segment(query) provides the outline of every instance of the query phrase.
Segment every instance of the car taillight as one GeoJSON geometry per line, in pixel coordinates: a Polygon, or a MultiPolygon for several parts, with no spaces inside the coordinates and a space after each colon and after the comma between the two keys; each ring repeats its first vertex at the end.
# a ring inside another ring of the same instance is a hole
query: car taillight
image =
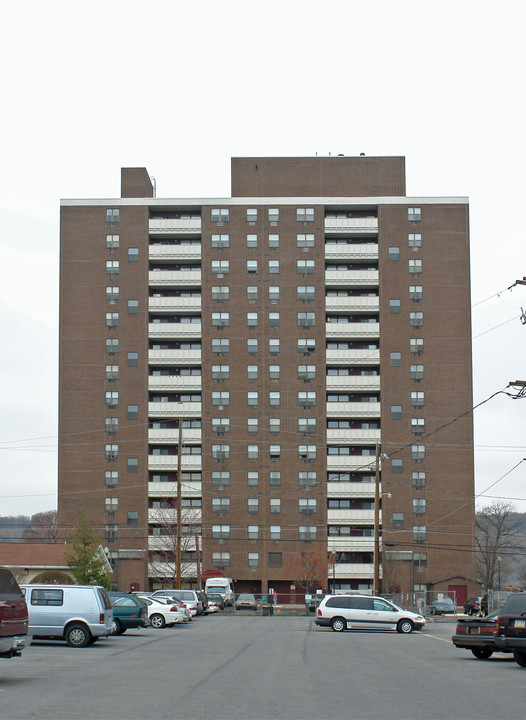
{"type": "Polygon", "coordinates": [[[105,616],[104,613],[100,613],[100,617],[99,622],[102,624],[104,624],[105,620],[105,616]]]}
{"type": "Polygon", "coordinates": [[[456,631],[458,635],[459,634],[466,633],[466,627],[464,626],[457,626],[457,627],[456,631]]]}
{"type": "Polygon", "coordinates": [[[496,630],[494,630],[498,633],[500,629],[500,620],[501,619],[497,618],[496,625],[496,630]]]}
{"type": "Polygon", "coordinates": [[[320,608],[318,607],[317,613],[319,617],[320,616],[322,615],[322,612],[320,608]]]}
{"type": "Polygon", "coordinates": [[[177,606],[172,606],[170,609],[171,612],[178,612],[178,610],[177,606]]]}

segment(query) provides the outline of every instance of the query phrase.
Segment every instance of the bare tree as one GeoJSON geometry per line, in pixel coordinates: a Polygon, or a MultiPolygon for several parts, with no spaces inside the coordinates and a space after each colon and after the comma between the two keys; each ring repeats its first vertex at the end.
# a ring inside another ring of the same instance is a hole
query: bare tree
{"type": "Polygon", "coordinates": [[[284,562],[284,572],[303,590],[305,594],[309,594],[314,590],[321,588],[327,585],[328,569],[328,561],[326,552],[310,551],[291,556],[284,562]]]}
{"type": "MultiPolygon", "coordinates": [[[[150,569],[149,574],[154,577],[166,587],[175,587],[177,574],[176,558],[177,554],[177,511],[175,498],[167,498],[162,502],[160,507],[155,508],[156,513],[155,524],[151,526],[154,530],[155,547],[150,554],[150,569]]],[[[201,534],[201,512],[199,508],[183,507],[181,520],[182,524],[181,541],[181,579],[186,581],[196,579],[196,535],[201,534]]]]}
{"type": "Polygon", "coordinates": [[[49,510],[32,515],[30,522],[25,531],[25,539],[47,543],[57,542],[58,536],[58,515],[57,510],[49,510]]]}
{"type": "Polygon", "coordinates": [[[480,581],[486,589],[496,589],[501,572],[501,578],[511,570],[513,556],[521,547],[520,537],[518,533],[522,526],[522,522],[518,516],[514,505],[504,501],[496,501],[476,512],[477,575],[480,581]]]}

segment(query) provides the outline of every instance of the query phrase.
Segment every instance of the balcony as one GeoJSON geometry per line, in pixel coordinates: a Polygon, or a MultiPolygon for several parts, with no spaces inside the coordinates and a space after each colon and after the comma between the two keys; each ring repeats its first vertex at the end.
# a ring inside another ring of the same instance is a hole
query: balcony
{"type": "Polygon", "coordinates": [[[326,377],[326,388],[330,391],[351,391],[355,390],[366,391],[374,391],[376,392],[380,390],[380,376],[360,376],[356,375],[338,376],[331,375],[326,377]]]}
{"type": "MultiPolygon", "coordinates": [[[[168,508],[154,509],[150,508],[148,511],[148,522],[154,524],[159,524],[172,525],[177,523],[177,508],[168,508]]],[[[182,517],[182,521],[186,524],[201,524],[202,518],[202,513],[201,508],[183,508],[182,517]]]]}
{"type": "Polygon", "coordinates": [[[201,417],[202,410],[202,406],[201,402],[148,402],[148,414],[150,418],[193,417],[201,417]]]}
{"type": "Polygon", "coordinates": [[[340,296],[334,297],[330,296],[325,298],[325,307],[327,312],[335,311],[344,312],[364,312],[379,313],[379,297],[357,296],[340,296]]]}
{"type": "Polygon", "coordinates": [[[381,429],[369,429],[351,428],[349,429],[327,429],[327,444],[334,444],[350,443],[354,444],[375,444],[381,440],[381,429]]]}
{"type": "Polygon", "coordinates": [[[374,472],[375,470],[375,456],[347,455],[327,455],[327,471],[331,472],[354,471],[358,469],[374,472]]]}
{"type": "Polygon", "coordinates": [[[361,287],[365,286],[372,287],[378,287],[379,281],[379,277],[378,270],[336,270],[326,269],[325,274],[325,285],[331,287],[339,286],[346,287],[350,286],[361,287]]]}
{"type": "Polygon", "coordinates": [[[342,349],[340,350],[326,349],[326,361],[327,365],[366,365],[364,364],[377,365],[380,363],[380,353],[379,349],[348,349],[350,350],[342,349]]]}
{"type": "MultiPolygon", "coordinates": [[[[152,551],[159,550],[164,550],[170,552],[175,552],[175,537],[170,535],[166,536],[160,535],[148,535],[148,550],[152,551]]],[[[196,549],[195,537],[189,536],[190,537],[183,536],[182,541],[185,551],[192,551],[196,549]]],[[[202,543],[200,540],[200,547],[202,547],[202,543]]],[[[188,563],[184,563],[185,567],[188,563]]]]}
{"type": "MultiPolygon", "coordinates": [[[[353,564],[341,563],[336,565],[334,572],[335,579],[371,578],[373,577],[374,567],[372,563],[368,564],[353,564]]],[[[332,566],[329,574],[333,577],[332,566]]]]}
{"type": "Polygon", "coordinates": [[[349,417],[364,418],[368,417],[375,418],[380,418],[380,403],[368,402],[326,402],[326,411],[327,417],[349,417]]]}
{"type": "Polygon", "coordinates": [[[149,257],[150,261],[166,262],[179,261],[201,261],[201,245],[185,245],[171,244],[169,245],[149,245],[149,257]]]}
{"type": "Polygon", "coordinates": [[[346,233],[358,233],[377,234],[378,230],[378,218],[343,218],[325,217],[325,234],[346,233]]]}
{"type": "Polygon", "coordinates": [[[201,308],[202,306],[200,297],[160,297],[162,298],[149,297],[148,308],[150,312],[201,312],[201,308]]]}
{"type": "MultiPolygon", "coordinates": [[[[148,482],[148,496],[153,498],[177,496],[177,482],[148,482]]],[[[183,480],[181,490],[183,497],[201,497],[202,493],[202,485],[201,481],[191,481],[183,480]]]]}
{"type": "MultiPolygon", "coordinates": [[[[176,576],[175,563],[166,563],[157,562],[148,564],[148,577],[157,580],[164,577],[168,583],[172,583],[176,576]]],[[[181,566],[181,578],[197,578],[197,566],[195,562],[182,561],[181,566]]],[[[184,540],[184,549],[190,551],[195,549],[195,539],[184,540]]],[[[162,549],[157,547],[151,547],[149,542],[149,550],[162,549]]],[[[174,553],[174,547],[166,549],[174,553]]]]}
{"type": "Polygon", "coordinates": [[[327,509],[327,518],[328,524],[341,525],[346,525],[358,523],[366,523],[372,525],[374,524],[374,509],[327,509]]]}
{"type": "Polygon", "coordinates": [[[202,381],[201,376],[184,376],[149,376],[148,381],[148,389],[151,391],[169,390],[176,391],[184,391],[188,390],[201,391],[202,381]]]}
{"type": "Polygon", "coordinates": [[[185,235],[192,236],[199,236],[201,232],[201,217],[183,217],[181,218],[157,218],[149,220],[149,231],[150,235],[155,236],[185,235]]]}
{"type": "Polygon", "coordinates": [[[379,338],[379,323],[367,323],[326,323],[326,337],[329,339],[354,338],[376,339],[379,338]]]}
{"type": "Polygon", "coordinates": [[[158,287],[174,287],[178,286],[185,287],[201,287],[201,270],[151,270],[149,273],[149,286],[153,288],[158,287]]]}
{"type": "Polygon", "coordinates": [[[201,350],[173,349],[162,350],[149,350],[148,355],[148,360],[149,364],[154,366],[171,365],[201,365],[201,350]]]}
{"type": "Polygon", "coordinates": [[[201,339],[201,323],[149,323],[148,328],[148,334],[151,339],[201,339]]]}
{"type": "MultiPolygon", "coordinates": [[[[148,471],[177,471],[178,463],[178,455],[148,455],[148,471]]],[[[200,471],[202,466],[201,455],[181,455],[181,467],[182,471],[200,471]]]]}
{"type": "MultiPolygon", "coordinates": [[[[148,431],[148,440],[150,443],[161,444],[171,444],[175,445],[178,443],[179,431],[177,428],[163,429],[158,429],[150,428],[148,431]]],[[[200,444],[202,439],[201,429],[195,428],[183,428],[183,439],[185,443],[194,444],[200,444]]]]}
{"type": "Polygon", "coordinates": [[[350,260],[378,260],[378,244],[325,244],[325,259],[350,260]]]}
{"type": "Polygon", "coordinates": [[[347,537],[329,536],[328,545],[328,552],[355,552],[359,551],[364,552],[374,552],[374,537],[347,537]]]}
{"type": "Polygon", "coordinates": [[[351,482],[345,483],[327,482],[327,497],[348,498],[364,498],[373,499],[375,495],[375,483],[371,482],[351,482]]]}

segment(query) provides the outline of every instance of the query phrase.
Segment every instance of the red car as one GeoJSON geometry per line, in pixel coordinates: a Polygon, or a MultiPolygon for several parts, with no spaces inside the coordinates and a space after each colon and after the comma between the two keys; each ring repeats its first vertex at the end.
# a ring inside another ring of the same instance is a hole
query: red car
{"type": "Polygon", "coordinates": [[[28,611],[24,596],[10,570],[0,567],[0,657],[9,658],[20,655],[22,650],[30,641],[28,634],[28,611]]]}

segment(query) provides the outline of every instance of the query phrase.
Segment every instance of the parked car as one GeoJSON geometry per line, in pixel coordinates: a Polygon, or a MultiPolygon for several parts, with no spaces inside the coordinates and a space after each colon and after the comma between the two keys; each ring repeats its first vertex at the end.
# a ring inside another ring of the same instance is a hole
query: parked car
{"type": "Polygon", "coordinates": [[[169,598],[158,597],[160,598],[147,597],[149,598],[144,598],[144,602],[148,604],[148,615],[151,626],[155,628],[162,628],[183,622],[183,614],[179,611],[178,607],[171,602],[169,598]]]}
{"type": "Polygon", "coordinates": [[[515,661],[522,667],[526,667],[526,592],[512,593],[506,601],[500,611],[498,616],[495,637],[495,643],[498,650],[501,651],[512,650],[515,661]]]}
{"type": "Polygon", "coordinates": [[[113,626],[113,614],[111,602],[105,589],[101,586],[69,585],[21,585],[20,587],[25,594],[29,613],[29,633],[35,637],[52,637],[65,639],[70,647],[80,648],[93,644],[99,638],[111,634],[113,626]]]}
{"type": "Polygon", "coordinates": [[[470,619],[462,619],[458,620],[455,635],[451,638],[455,647],[469,649],[476,658],[481,659],[488,659],[495,651],[504,652],[511,652],[511,650],[497,648],[494,635],[496,630],[498,616],[501,609],[497,609],[485,617],[481,617],[470,619]]]}
{"type": "Polygon", "coordinates": [[[323,599],[326,596],[323,594],[312,594],[309,603],[309,611],[311,612],[315,612],[323,599]]]}
{"type": "Polygon", "coordinates": [[[379,630],[390,629],[406,634],[425,626],[425,617],[404,609],[380,597],[374,597],[362,595],[341,594],[341,595],[326,595],[318,607],[315,623],[320,626],[330,626],[334,632],[341,632],[347,629],[370,629],[379,630]]]}
{"type": "Polygon", "coordinates": [[[206,615],[208,612],[208,604],[209,606],[208,599],[206,593],[205,593],[201,591],[196,591],[197,596],[201,603],[202,607],[202,611],[200,613],[198,609],[198,614],[206,615]]]}
{"type": "Polygon", "coordinates": [[[255,597],[253,594],[245,593],[241,593],[236,600],[235,605],[236,609],[248,609],[257,610],[257,602],[255,597]]]}
{"type": "Polygon", "coordinates": [[[463,607],[464,613],[473,616],[481,613],[482,603],[482,595],[477,597],[473,597],[469,599],[465,602],[463,607]]]}
{"type": "MultiPolygon", "coordinates": [[[[178,607],[179,611],[183,614],[184,622],[190,622],[193,616],[188,606],[184,603],[175,598],[169,598],[172,602],[172,603],[178,607]]],[[[151,593],[144,591],[137,591],[133,593],[142,599],[151,597],[151,593]]]]}
{"type": "Polygon", "coordinates": [[[219,610],[223,610],[225,607],[225,603],[223,598],[221,594],[217,593],[218,594],[212,593],[207,593],[207,596],[209,604],[214,604],[219,610]]]}
{"type": "Polygon", "coordinates": [[[174,589],[164,589],[153,592],[150,597],[154,598],[161,597],[169,597],[179,601],[185,603],[190,610],[191,614],[194,616],[202,612],[202,604],[198,597],[196,592],[192,590],[174,589]]]}
{"type": "Polygon", "coordinates": [[[114,591],[107,591],[112,605],[115,628],[113,632],[119,635],[124,633],[128,629],[134,629],[148,626],[148,605],[141,599],[131,593],[127,593],[114,591]]]}
{"type": "Polygon", "coordinates": [[[28,611],[24,595],[10,570],[6,568],[0,568],[0,658],[10,658],[21,655],[21,651],[30,643],[30,636],[28,636],[28,611]]]}
{"type": "Polygon", "coordinates": [[[443,599],[435,599],[428,604],[428,613],[431,615],[442,615],[448,613],[456,613],[456,605],[454,601],[446,595],[443,599]]]}

